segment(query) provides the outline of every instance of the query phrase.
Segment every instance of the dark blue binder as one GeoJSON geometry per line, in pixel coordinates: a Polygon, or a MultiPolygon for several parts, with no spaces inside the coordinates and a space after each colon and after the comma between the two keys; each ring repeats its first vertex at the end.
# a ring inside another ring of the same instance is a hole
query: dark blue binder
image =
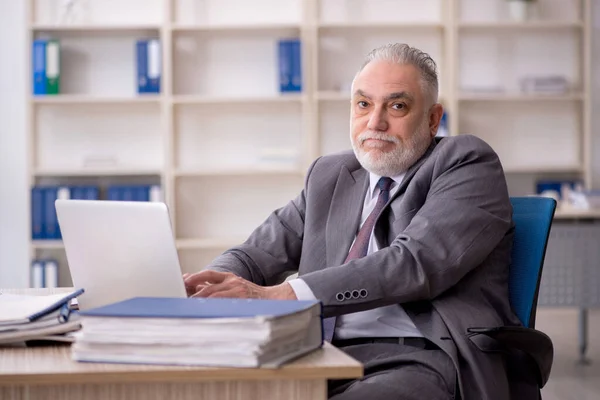
{"type": "Polygon", "coordinates": [[[80,316],[103,317],[144,318],[193,318],[197,319],[210,318],[247,318],[260,316],[265,317],[280,317],[297,313],[318,305],[322,314],[322,305],[320,301],[314,300],[269,300],[247,299],[197,298],[170,298],[148,297],[136,297],[85,311],[80,312],[80,316]]]}
{"type": "Polygon", "coordinates": [[[31,189],[31,220],[32,228],[31,226],[33,240],[40,240],[45,238],[44,209],[44,194],[42,188],[36,186],[31,189]]]}
{"type": "Polygon", "coordinates": [[[47,94],[46,81],[46,50],[47,40],[42,40],[41,39],[33,41],[32,52],[33,88],[33,95],[43,95],[47,94]]]}
{"type": "Polygon", "coordinates": [[[136,42],[136,53],[137,75],[137,89],[138,93],[146,93],[150,92],[149,87],[148,77],[148,73],[147,66],[148,68],[147,49],[148,40],[140,40],[136,42]]]}
{"type": "Polygon", "coordinates": [[[302,92],[302,70],[301,43],[300,39],[295,39],[290,41],[291,59],[291,80],[290,91],[295,92],[302,92]]]}
{"type": "Polygon", "coordinates": [[[291,81],[292,76],[291,47],[290,40],[282,39],[278,41],[277,55],[278,59],[279,92],[283,93],[291,91],[292,86],[291,81]]]}
{"type": "Polygon", "coordinates": [[[56,211],[55,206],[55,202],[57,198],[58,191],[58,187],[44,187],[44,205],[45,239],[55,240],[60,239],[58,228],[58,223],[56,211]]]}

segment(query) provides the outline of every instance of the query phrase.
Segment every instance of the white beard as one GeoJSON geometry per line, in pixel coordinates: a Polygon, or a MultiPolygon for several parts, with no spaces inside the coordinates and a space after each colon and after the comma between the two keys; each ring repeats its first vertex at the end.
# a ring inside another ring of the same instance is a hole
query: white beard
{"type": "Polygon", "coordinates": [[[351,136],[352,147],[359,162],[366,170],[377,175],[389,177],[397,176],[405,172],[425,153],[431,142],[431,137],[429,133],[429,126],[427,118],[423,118],[423,122],[409,140],[407,146],[403,146],[402,142],[397,138],[384,133],[370,130],[362,133],[357,137],[356,143],[351,136]],[[374,138],[388,141],[394,143],[395,148],[391,151],[383,152],[376,149],[365,150],[362,145],[366,138],[374,138]]]}

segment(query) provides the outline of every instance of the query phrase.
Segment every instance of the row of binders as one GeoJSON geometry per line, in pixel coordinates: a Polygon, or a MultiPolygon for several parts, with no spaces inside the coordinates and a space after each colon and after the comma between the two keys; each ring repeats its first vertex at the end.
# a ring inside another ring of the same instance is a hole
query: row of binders
{"type": "MultiPolygon", "coordinates": [[[[60,93],[61,71],[61,45],[59,39],[38,39],[33,42],[32,57],[33,81],[33,95],[55,95],[60,93]]],[[[135,49],[136,55],[136,86],[138,94],[160,93],[161,89],[162,64],[161,59],[162,55],[160,39],[143,39],[136,41],[135,49]]],[[[301,41],[297,38],[278,39],[277,46],[278,74],[279,89],[280,93],[297,92],[302,92],[302,70],[301,41]]]]}
{"type": "MultiPolygon", "coordinates": [[[[32,55],[33,85],[33,95],[56,95],[60,93],[61,69],[61,45],[59,40],[55,39],[38,39],[33,42],[32,55]]],[[[137,91],[139,94],[150,93],[160,93],[162,64],[161,61],[161,45],[159,39],[146,39],[136,41],[136,76],[131,78],[136,80],[137,91]]]]}
{"type": "MultiPolygon", "coordinates": [[[[58,240],[62,239],[55,207],[55,201],[59,199],[100,200],[100,189],[96,186],[34,186],[31,190],[31,231],[33,240],[58,240]]],[[[161,188],[157,185],[113,185],[108,187],[106,200],[117,201],[161,201],[161,188]]]]}
{"type": "Polygon", "coordinates": [[[51,259],[34,259],[31,264],[31,271],[30,288],[56,288],[60,285],[58,283],[59,277],[59,265],[57,260],[51,259]]]}

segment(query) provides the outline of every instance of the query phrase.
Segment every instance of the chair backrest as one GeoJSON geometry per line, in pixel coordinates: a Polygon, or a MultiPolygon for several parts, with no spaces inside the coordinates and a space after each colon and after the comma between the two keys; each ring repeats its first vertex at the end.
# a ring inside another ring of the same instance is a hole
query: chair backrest
{"type": "Polygon", "coordinates": [[[539,288],[546,249],[556,205],[556,200],[550,198],[540,197],[511,197],[511,203],[513,207],[513,219],[515,227],[510,269],[509,288],[511,306],[523,325],[530,328],[534,328],[539,288]]]}

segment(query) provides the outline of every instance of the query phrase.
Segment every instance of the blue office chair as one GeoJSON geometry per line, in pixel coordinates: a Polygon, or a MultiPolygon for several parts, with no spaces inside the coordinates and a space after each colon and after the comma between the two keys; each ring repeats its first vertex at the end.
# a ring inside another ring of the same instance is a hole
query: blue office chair
{"type": "Polygon", "coordinates": [[[511,197],[511,202],[513,209],[514,235],[509,276],[509,294],[511,307],[524,326],[507,326],[488,328],[473,328],[468,330],[473,334],[482,334],[494,340],[499,350],[507,353],[512,359],[512,364],[508,367],[511,386],[511,398],[542,398],[540,390],[546,383],[549,377],[553,359],[553,346],[549,337],[540,331],[535,330],[535,320],[538,294],[545,254],[556,205],[555,199],[540,197],[511,197]],[[534,371],[534,382],[517,382],[523,378],[523,371],[527,372],[534,371]],[[523,390],[527,391],[527,395],[523,397],[523,390]]]}
{"type": "Polygon", "coordinates": [[[509,283],[509,291],[511,305],[514,311],[525,327],[535,328],[536,311],[539,288],[548,239],[557,201],[551,198],[535,197],[514,197],[510,199],[513,207],[513,220],[515,227],[509,283]]]}

